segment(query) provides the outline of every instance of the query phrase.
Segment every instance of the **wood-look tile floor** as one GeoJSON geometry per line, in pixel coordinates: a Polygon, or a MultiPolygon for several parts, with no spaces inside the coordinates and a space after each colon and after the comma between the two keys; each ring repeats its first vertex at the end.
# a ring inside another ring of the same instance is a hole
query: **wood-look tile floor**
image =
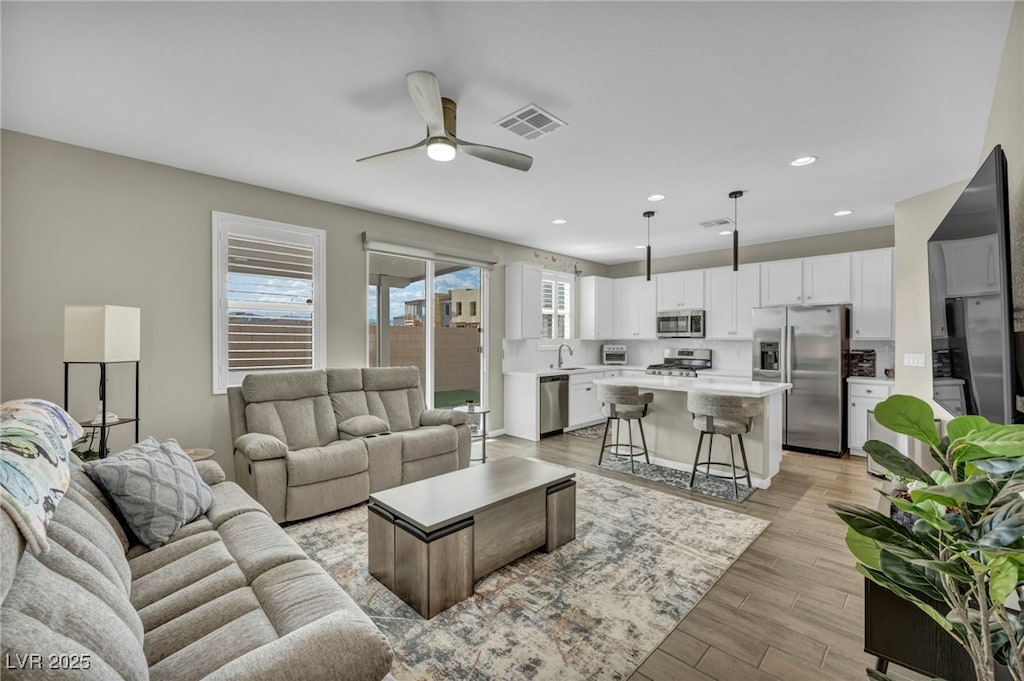
{"type": "MultiPolygon", "coordinates": [[[[758,490],[743,504],[723,502],[653,483],[596,469],[598,441],[560,434],[535,443],[505,436],[488,441],[488,459],[512,456],[533,457],[594,472],[766,519],[772,523],[638,668],[629,681],[809,681],[866,679],[865,668],[874,664],[874,658],[863,652],[863,578],[856,572],[844,542],[845,527],[825,505],[831,499],[876,506],[880,481],[866,473],[865,460],[856,457],[839,459],[785,452],[780,471],[767,490],[758,490]]],[[[895,680],[918,681],[926,677],[892,666],[888,672],[895,680]]]]}

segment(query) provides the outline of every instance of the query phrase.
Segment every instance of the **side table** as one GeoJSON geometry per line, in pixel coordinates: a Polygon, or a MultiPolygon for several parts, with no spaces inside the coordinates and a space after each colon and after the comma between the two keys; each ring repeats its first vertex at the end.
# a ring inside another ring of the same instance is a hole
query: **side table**
{"type": "Polygon", "coordinates": [[[194,461],[200,461],[209,459],[213,457],[215,453],[215,450],[207,448],[184,448],[183,451],[194,461]]]}
{"type": "Polygon", "coordinates": [[[467,414],[470,419],[469,423],[471,436],[471,440],[480,440],[481,444],[481,458],[478,459],[470,458],[470,462],[477,462],[486,463],[487,418],[490,410],[474,406],[458,406],[453,409],[467,414]],[[473,416],[480,417],[475,421],[473,416]]]}

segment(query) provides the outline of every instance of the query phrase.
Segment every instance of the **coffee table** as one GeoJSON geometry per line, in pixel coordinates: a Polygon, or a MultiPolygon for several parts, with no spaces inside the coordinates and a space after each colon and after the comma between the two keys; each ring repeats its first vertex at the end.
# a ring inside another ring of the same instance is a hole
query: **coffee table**
{"type": "Polygon", "coordinates": [[[475,581],[539,547],[549,552],[575,539],[575,471],[521,458],[511,457],[370,494],[368,509],[368,572],[427,619],[473,595],[475,581]]]}

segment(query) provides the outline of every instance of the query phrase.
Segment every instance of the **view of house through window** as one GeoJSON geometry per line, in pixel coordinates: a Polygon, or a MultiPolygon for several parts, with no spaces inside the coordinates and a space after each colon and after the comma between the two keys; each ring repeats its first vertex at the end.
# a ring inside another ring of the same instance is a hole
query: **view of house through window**
{"type": "Polygon", "coordinates": [[[482,276],[480,268],[370,252],[368,256],[368,341],[370,366],[396,366],[413,365],[418,366],[430,406],[440,408],[463,405],[469,402],[480,403],[482,333],[480,311],[482,276]]]}

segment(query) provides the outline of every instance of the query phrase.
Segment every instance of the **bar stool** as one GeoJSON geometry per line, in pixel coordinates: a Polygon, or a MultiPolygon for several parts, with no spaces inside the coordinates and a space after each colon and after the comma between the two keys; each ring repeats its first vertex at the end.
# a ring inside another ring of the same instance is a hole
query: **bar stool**
{"type": "Polygon", "coordinates": [[[752,486],[742,434],[750,432],[754,417],[761,413],[761,401],[735,396],[728,396],[697,392],[691,392],[687,394],[688,408],[693,415],[693,425],[700,433],[696,455],[689,484],[692,489],[698,466],[707,466],[707,476],[732,479],[735,497],[739,500],[738,479],[745,477],[748,487],[752,486]],[[714,434],[725,435],[729,438],[731,462],[713,461],[711,457],[714,434]],[[742,467],[738,475],[732,439],[733,434],[738,438],[742,460],[742,467]],[[712,473],[710,469],[712,465],[728,465],[732,467],[732,476],[712,473]],[[700,462],[702,444],[705,434],[709,435],[707,462],[700,462]]]}
{"type": "Polygon", "coordinates": [[[631,472],[635,470],[634,459],[642,455],[647,463],[650,463],[642,421],[648,412],[648,406],[653,400],[653,393],[640,393],[638,386],[622,385],[608,385],[597,383],[598,398],[602,403],[602,414],[607,416],[599,458],[599,466],[607,449],[614,456],[629,457],[631,472]],[[622,419],[627,421],[629,439],[628,454],[621,451],[622,445],[620,438],[620,428],[622,419]],[[639,425],[642,447],[633,444],[632,431],[632,423],[635,419],[639,425]],[[607,445],[609,427],[614,419],[616,423],[615,442],[607,445]]]}

